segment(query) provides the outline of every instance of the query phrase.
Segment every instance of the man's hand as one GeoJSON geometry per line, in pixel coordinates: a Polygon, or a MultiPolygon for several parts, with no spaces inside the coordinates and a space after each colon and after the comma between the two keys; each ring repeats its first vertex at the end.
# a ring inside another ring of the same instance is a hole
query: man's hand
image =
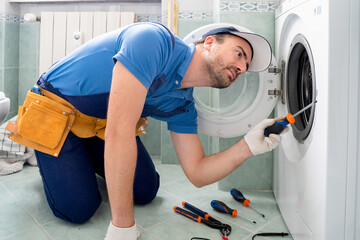
{"type": "MultiPolygon", "coordinates": [[[[272,150],[277,147],[279,143],[281,140],[281,136],[277,134],[270,134],[269,137],[265,137],[264,133],[265,129],[266,128],[272,125],[278,120],[280,119],[277,118],[275,119],[266,119],[261,122],[248,132],[244,137],[245,141],[246,141],[253,155],[256,155],[264,153],[272,150]]],[[[288,131],[288,127],[286,127],[283,132],[284,133],[288,131]]]]}
{"type": "Polygon", "coordinates": [[[104,240],[136,240],[140,235],[141,234],[137,231],[136,224],[129,228],[119,228],[113,225],[111,221],[106,235],[106,236],[104,240]]]}

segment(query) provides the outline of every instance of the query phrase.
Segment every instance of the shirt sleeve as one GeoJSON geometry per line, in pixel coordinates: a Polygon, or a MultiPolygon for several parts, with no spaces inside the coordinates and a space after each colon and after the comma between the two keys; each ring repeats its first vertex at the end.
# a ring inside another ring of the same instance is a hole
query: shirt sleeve
{"type": "Polygon", "coordinates": [[[119,37],[119,51],[113,58],[114,62],[118,61],[128,69],[148,90],[153,80],[161,75],[171,54],[172,50],[171,36],[169,34],[163,27],[147,23],[149,24],[135,24],[123,30],[119,37]]]}

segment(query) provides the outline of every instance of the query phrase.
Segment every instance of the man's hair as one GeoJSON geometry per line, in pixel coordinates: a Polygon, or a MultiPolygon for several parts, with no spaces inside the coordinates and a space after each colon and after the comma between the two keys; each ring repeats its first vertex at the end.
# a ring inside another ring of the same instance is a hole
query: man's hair
{"type": "MultiPolygon", "coordinates": [[[[216,40],[217,41],[221,44],[224,42],[225,36],[226,35],[230,35],[232,34],[224,33],[220,33],[218,34],[211,35],[209,36],[213,36],[216,40]]],[[[207,36],[206,37],[196,41],[194,43],[195,45],[202,44],[204,43],[207,36]]]]}
{"type": "MultiPolygon", "coordinates": [[[[221,44],[224,42],[225,37],[230,35],[235,36],[235,35],[227,33],[216,33],[218,34],[210,35],[208,36],[213,36],[216,40],[217,41],[221,44]]],[[[203,38],[192,43],[196,44],[195,45],[195,46],[199,44],[203,44],[207,36],[203,38]]],[[[254,53],[253,48],[249,41],[247,39],[240,37],[242,39],[246,41],[249,45],[251,49],[252,54],[252,58],[254,57],[253,54],[254,53]]],[[[237,37],[239,37],[238,35],[237,37]]]]}

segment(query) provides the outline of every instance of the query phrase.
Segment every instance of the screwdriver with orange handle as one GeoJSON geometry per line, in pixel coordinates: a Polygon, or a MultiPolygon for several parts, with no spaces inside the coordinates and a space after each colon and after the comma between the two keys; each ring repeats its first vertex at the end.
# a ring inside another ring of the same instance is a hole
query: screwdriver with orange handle
{"type": "Polygon", "coordinates": [[[237,216],[241,217],[242,218],[255,224],[256,224],[256,221],[254,221],[239,215],[237,215],[237,209],[232,209],[229,207],[224,203],[220,201],[216,200],[212,200],[211,203],[211,205],[215,211],[216,211],[229,214],[234,218],[237,216]]]}
{"type": "Polygon", "coordinates": [[[266,128],[264,132],[265,137],[269,137],[270,134],[280,134],[285,128],[289,123],[295,123],[295,117],[299,115],[301,113],[305,111],[312,106],[318,101],[316,100],[294,114],[288,113],[285,118],[282,119],[277,121],[272,125],[266,128]]]}
{"type": "Polygon", "coordinates": [[[245,208],[246,207],[250,206],[252,208],[263,217],[265,218],[265,215],[261,213],[254,207],[250,204],[250,200],[245,198],[243,194],[238,190],[233,188],[230,192],[234,199],[244,204],[245,208]]]}
{"type": "Polygon", "coordinates": [[[211,221],[220,223],[220,221],[214,218],[206,212],[203,211],[197,208],[189,203],[188,203],[184,201],[182,203],[183,207],[184,207],[204,218],[211,221]]]}

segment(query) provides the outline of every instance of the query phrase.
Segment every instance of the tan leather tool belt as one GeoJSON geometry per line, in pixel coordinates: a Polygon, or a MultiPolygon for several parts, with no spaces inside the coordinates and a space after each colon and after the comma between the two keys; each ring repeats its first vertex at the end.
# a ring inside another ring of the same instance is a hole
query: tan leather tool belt
{"type": "MultiPolygon", "coordinates": [[[[106,125],[106,119],[102,119],[86,115],[77,110],[66,100],[50,92],[40,88],[41,95],[33,92],[29,91],[23,105],[19,106],[18,117],[16,123],[8,123],[6,129],[12,132],[8,137],[18,143],[53,156],[58,157],[65,140],[70,131],[80,138],[88,138],[96,136],[104,140],[105,129],[106,125]]],[[[146,122],[146,118],[140,118],[136,127],[136,135],[146,134],[146,132],[141,130],[141,126],[146,122]]]]}

